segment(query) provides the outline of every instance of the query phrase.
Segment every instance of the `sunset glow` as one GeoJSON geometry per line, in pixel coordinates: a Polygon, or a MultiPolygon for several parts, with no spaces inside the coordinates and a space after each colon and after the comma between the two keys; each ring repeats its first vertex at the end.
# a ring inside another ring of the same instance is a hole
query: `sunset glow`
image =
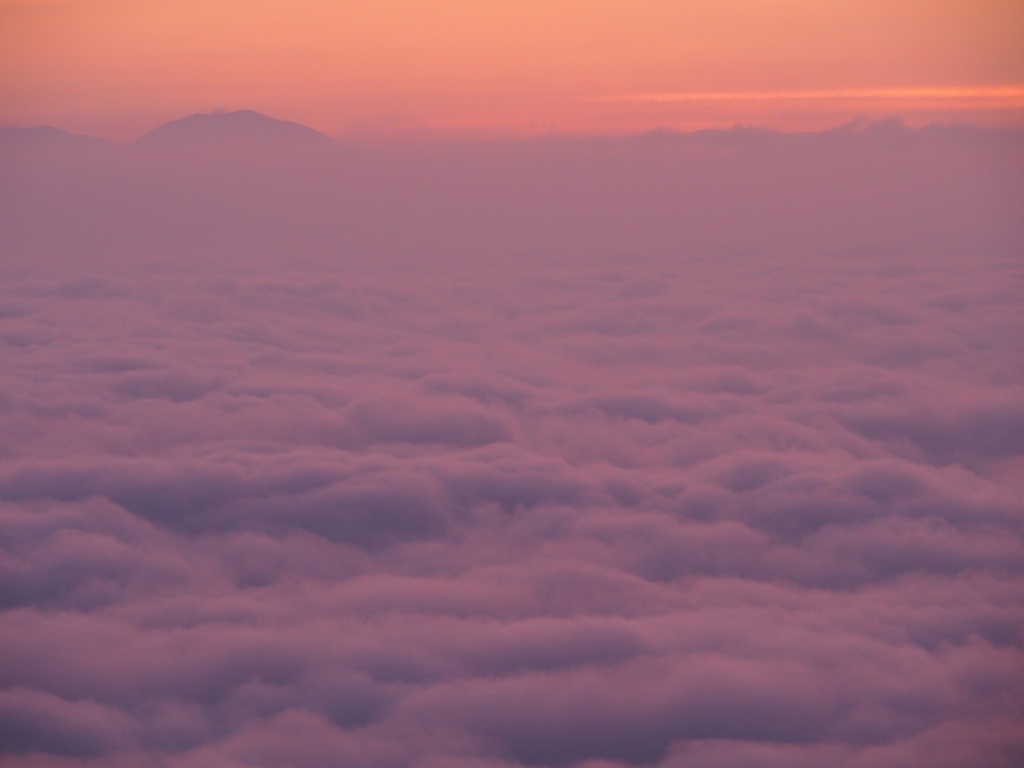
{"type": "Polygon", "coordinates": [[[113,137],[131,137],[162,121],[201,110],[250,108],[309,124],[332,135],[388,135],[469,129],[503,133],[617,133],[656,128],[694,128],[749,122],[786,129],[827,127],[858,117],[904,115],[912,120],[967,119],[990,123],[1021,123],[1024,106],[1024,62],[1017,44],[1024,16],[1021,5],[1007,0],[964,0],[836,3],[823,0],[702,0],[694,3],[653,0],[521,0],[511,3],[488,0],[357,0],[340,4],[321,0],[2,0],[0,123],[52,124],[113,137]]]}

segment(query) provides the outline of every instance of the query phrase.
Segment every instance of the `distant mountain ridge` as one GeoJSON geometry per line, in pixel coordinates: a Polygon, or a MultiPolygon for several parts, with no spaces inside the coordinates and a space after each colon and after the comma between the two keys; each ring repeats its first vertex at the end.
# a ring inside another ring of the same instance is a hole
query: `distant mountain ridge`
{"type": "Polygon", "coordinates": [[[303,125],[245,111],[193,115],[161,125],[133,142],[118,145],[52,128],[0,128],[0,264],[35,264],[39,259],[135,261],[141,259],[246,259],[255,264],[371,264],[535,257],[569,259],[639,253],[668,259],[788,251],[814,253],[969,251],[1018,255],[1024,236],[1018,179],[1024,178],[1024,131],[959,125],[914,128],[896,122],[858,123],[823,132],[789,133],[750,127],[682,133],[666,131],[618,137],[553,136],[486,142],[396,142],[348,146],[303,125]]]}
{"type": "Polygon", "coordinates": [[[34,126],[30,127],[9,126],[0,128],[0,146],[9,147],[45,147],[50,148],[59,146],[74,147],[107,147],[112,146],[110,142],[100,138],[72,133],[62,129],[50,126],[34,126]]]}
{"type": "MultiPolygon", "coordinates": [[[[162,124],[131,141],[126,145],[151,148],[161,147],[247,145],[274,144],[280,146],[300,146],[338,149],[345,144],[303,124],[270,117],[249,109],[227,112],[197,113],[162,124]]],[[[1020,129],[984,127],[968,123],[932,124],[921,127],[909,127],[897,117],[885,120],[871,121],[860,119],[829,129],[791,133],[769,128],[744,125],[686,131],[664,128],[622,136],[596,136],[588,138],[614,142],[673,143],[682,141],[701,144],[758,146],[779,141],[800,141],[814,136],[825,140],[868,139],[885,135],[892,138],[920,135],[988,135],[1004,138],[1024,134],[1020,129]]],[[[44,125],[27,127],[14,126],[0,127],[0,146],[9,147],[39,145],[119,146],[114,142],[87,135],[73,133],[57,127],[44,125]]],[[[537,137],[537,142],[584,140],[588,137],[537,137]]]]}

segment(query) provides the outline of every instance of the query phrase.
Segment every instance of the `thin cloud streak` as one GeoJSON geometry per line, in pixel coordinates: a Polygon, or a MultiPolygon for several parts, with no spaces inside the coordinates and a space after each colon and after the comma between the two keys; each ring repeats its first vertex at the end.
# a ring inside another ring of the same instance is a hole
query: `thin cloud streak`
{"type": "Polygon", "coordinates": [[[919,100],[950,101],[973,100],[998,103],[1010,108],[1024,106],[1024,85],[992,87],[875,88],[821,89],[804,90],[687,92],[647,93],[600,97],[591,101],[634,102],[767,101],[868,100],[887,100],[896,101],[919,100]]]}

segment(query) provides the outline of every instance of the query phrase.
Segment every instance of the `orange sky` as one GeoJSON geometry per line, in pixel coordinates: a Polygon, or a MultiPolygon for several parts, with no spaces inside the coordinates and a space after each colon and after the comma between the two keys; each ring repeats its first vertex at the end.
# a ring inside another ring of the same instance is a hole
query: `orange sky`
{"type": "Polygon", "coordinates": [[[1024,1],[1003,0],[0,0],[0,124],[53,124],[73,130],[119,138],[132,137],[161,122],[198,111],[249,108],[348,137],[434,133],[507,134],[555,131],[614,133],[663,127],[689,128],[747,123],[793,129],[833,126],[859,115],[874,117],[903,114],[917,121],[954,118],[1024,125],[1024,1]]]}

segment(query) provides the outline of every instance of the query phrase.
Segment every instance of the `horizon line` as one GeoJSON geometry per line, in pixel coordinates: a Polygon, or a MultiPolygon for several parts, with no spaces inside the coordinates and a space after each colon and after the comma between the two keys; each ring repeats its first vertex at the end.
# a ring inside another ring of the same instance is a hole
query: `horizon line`
{"type": "MultiPolygon", "coordinates": [[[[556,138],[569,138],[584,139],[641,137],[653,134],[678,134],[682,135],[715,131],[755,130],[781,134],[814,134],[886,124],[897,124],[909,130],[918,130],[933,126],[967,125],[979,128],[1008,126],[989,126],[967,119],[935,120],[915,125],[908,123],[908,116],[896,114],[885,117],[862,115],[828,127],[788,130],[782,127],[752,122],[737,121],[729,124],[704,127],[684,128],[663,125],[623,132],[580,132],[569,130],[538,133],[522,133],[489,135],[487,131],[431,129],[428,125],[404,134],[382,136],[370,140],[371,144],[410,141],[474,141],[537,140],[556,138]]],[[[50,129],[85,138],[102,140],[116,145],[133,143],[165,125],[196,116],[228,115],[247,112],[275,122],[288,123],[310,129],[331,140],[349,144],[354,137],[343,134],[329,133],[298,120],[275,117],[251,108],[245,107],[235,110],[218,108],[213,110],[193,112],[160,123],[131,138],[120,140],[89,133],[79,133],[50,123],[0,125],[0,130],[23,130],[50,129]]],[[[723,99],[743,94],[717,93],[713,94],[640,94],[624,97],[633,100],[645,99],[653,101],[698,100],[698,97],[723,99]]],[[[781,95],[762,94],[762,98],[785,98],[781,95]]],[[[1018,91],[1024,99],[1024,86],[1018,91]]],[[[1024,130],[1017,125],[1010,129],[1024,130]]],[[[815,93],[809,91],[789,93],[815,93]]]]}

